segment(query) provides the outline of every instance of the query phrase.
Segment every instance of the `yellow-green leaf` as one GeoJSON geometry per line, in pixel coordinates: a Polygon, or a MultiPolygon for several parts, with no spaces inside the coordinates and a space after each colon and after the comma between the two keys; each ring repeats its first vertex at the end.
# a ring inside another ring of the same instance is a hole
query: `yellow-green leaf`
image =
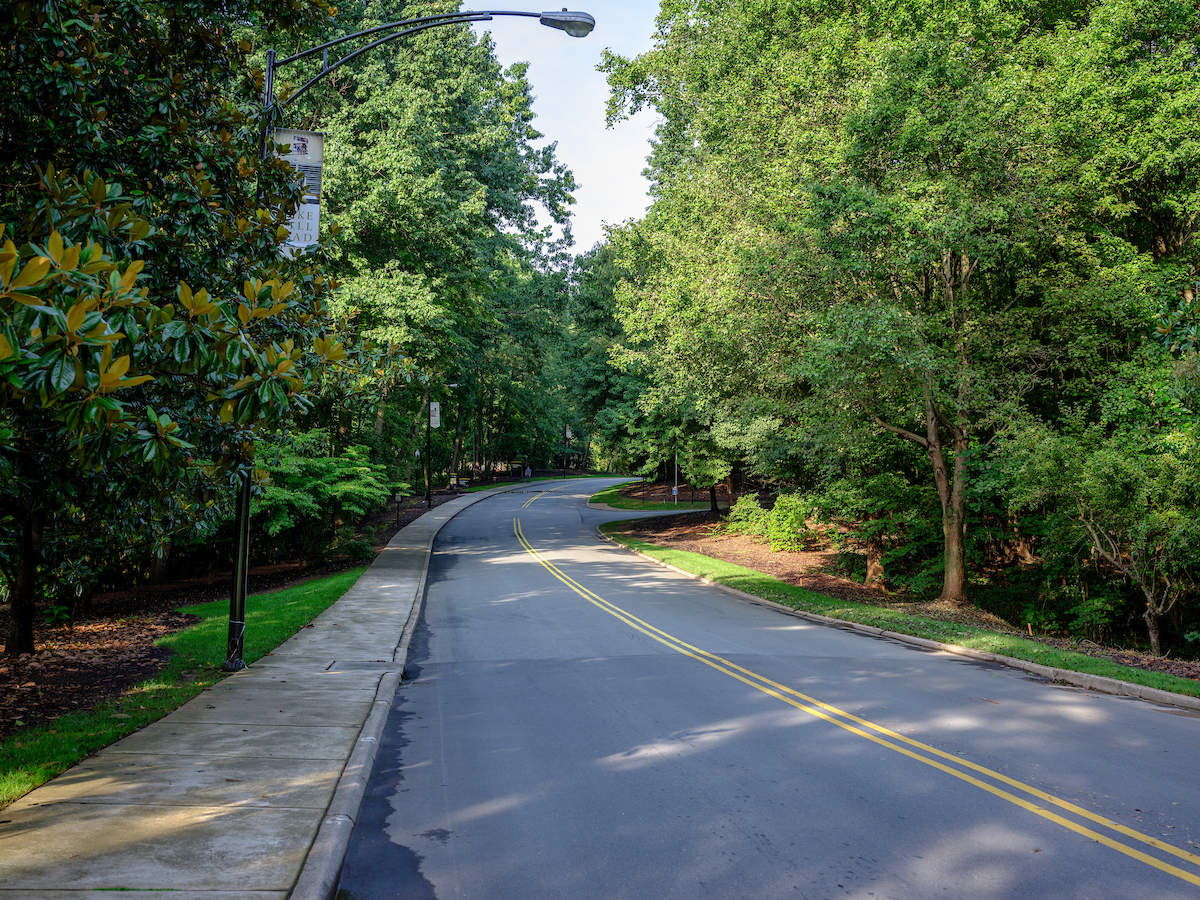
{"type": "Polygon", "coordinates": [[[62,258],[64,247],[63,241],[60,234],[57,230],[53,230],[49,238],[47,245],[47,250],[51,258],[55,264],[59,264],[62,258]]]}
{"type": "Polygon", "coordinates": [[[87,311],[84,304],[76,304],[68,311],[67,318],[67,330],[72,333],[77,332],[83,324],[87,311]]]}
{"type": "Polygon", "coordinates": [[[18,257],[15,246],[11,240],[6,240],[0,252],[0,283],[6,283],[11,279],[18,257]]]}
{"type": "Polygon", "coordinates": [[[11,289],[27,287],[41,281],[50,268],[50,260],[44,257],[37,257],[29,261],[17,276],[7,285],[11,289]]]}
{"type": "Polygon", "coordinates": [[[120,290],[124,292],[133,287],[139,274],[144,266],[144,260],[135,260],[127,267],[120,280],[120,290]]]}
{"type": "Polygon", "coordinates": [[[59,262],[60,268],[66,271],[72,271],[77,268],[79,261],[81,252],[78,244],[64,250],[62,259],[59,262]]]}
{"type": "Polygon", "coordinates": [[[130,362],[130,357],[128,354],[114,360],[111,365],[101,375],[101,381],[117,380],[121,378],[129,368],[130,362]]]}

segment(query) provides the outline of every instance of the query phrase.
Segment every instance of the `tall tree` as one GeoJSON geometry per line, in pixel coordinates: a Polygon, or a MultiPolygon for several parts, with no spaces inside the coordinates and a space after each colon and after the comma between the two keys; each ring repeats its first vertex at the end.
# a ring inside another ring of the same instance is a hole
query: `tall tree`
{"type": "MultiPolygon", "coordinates": [[[[393,349],[426,375],[407,390],[389,390],[386,405],[409,420],[406,459],[424,442],[423,421],[429,398],[471,407],[462,427],[475,419],[477,432],[496,416],[495,402],[505,407],[500,418],[526,422],[534,418],[521,409],[520,397],[546,395],[521,389],[543,364],[525,357],[544,312],[557,316],[542,300],[542,278],[560,249],[537,224],[534,207],[542,206],[556,223],[565,223],[574,181],[533,126],[532,94],[524,63],[502,72],[488,38],[477,38],[466,26],[439,27],[376,48],[300,99],[290,113],[291,121],[327,132],[324,193],[327,218],[339,231],[339,249],[332,265],[345,286],[333,306],[357,335],[393,349]],[[442,394],[445,384],[460,386],[442,394]]],[[[398,19],[457,11],[457,2],[402,4],[371,0],[341,5],[327,32],[330,38],[398,19]]]]}
{"type": "Polygon", "coordinates": [[[608,57],[613,117],[652,102],[664,117],[651,163],[656,203],[635,230],[646,268],[620,294],[625,325],[655,380],[650,393],[683,390],[762,439],[746,456],[780,459],[769,447],[781,437],[794,445],[845,432],[822,424],[839,420],[892,435],[921,448],[942,509],[944,544],[942,598],[962,602],[966,594],[965,529],[972,460],[1024,409],[1053,420],[1057,401],[1086,398],[1142,340],[1156,290],[1185,299],[1194,209],[1186,112],[1194,101],[1194,15],[1126,1],[947,4],[897,0],[838,8],[818,3],[680,0],[663,5],[655,49],[633,60],[608,57]],[[1176,104],[1153,116],[1147,105],[1156,85],[1176,104]],[[1173,149],[1152,157],[1139,153],[1161,136],[1173,149]],[[751,429],[757,415],[778,422],[779,429],[751,429]],[[1116,79],[1104,73],[1113,58],[1123,61],[1116,79]]]}
{"type": "Polygon", "coordinates": [[[0,515],[5,519],[0,551],[12,607],[6,653],[33,650],[32,622],[46,544],[68,529],[72,514],[83,521],[118,507],[81,508],[98,495],[87,487],[99,478],[127,495],[103,494],[107,504],[173,497],[178,489],[237,477],[250,466],[255,432],[302,404],[310,367],[339,353],[322,332],[322,307],[332,283],[313,260],[290,262],[279,253],[285,219],[300,191],[285,163],[259,155],[259,91],[240,46],[229,43],[230,22],[294,29],[321,19],[330,11],[320,0],[285,5],[269,0],[223,4],[134,2],[102,5],[52,1],[16,4],[0,26],[0,61],[10,80],[0,102],[0,194],[6,243],[0,256],[0,415],[0,452],[7,476],[0,485],[0,515]]]}

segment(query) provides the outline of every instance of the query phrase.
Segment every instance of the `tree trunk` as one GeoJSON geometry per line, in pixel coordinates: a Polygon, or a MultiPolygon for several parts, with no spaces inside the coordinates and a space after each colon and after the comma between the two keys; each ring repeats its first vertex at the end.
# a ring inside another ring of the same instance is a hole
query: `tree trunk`
{"type": "Polygon", "coordinates": [[[24,510],[24,514],[17,524],[21,531],[21,551],[10,599],[10,617],[7,631],[5,653],[9,656],[35,652],[34,633],[37,577],[42,555],[42,544],[45,513],[40,509],[24,510]]]}
{"type": "Polygon", "coordinates": [[[728,509],[732,509],[736,501],[734,486],[734,478],[732,468],[726,479],[726,483],[728,504],[728,509]]]}
{"type": "Polygon", "coordinates": [[[486,418],[481,434],[481,446],[484,457],[485,482],[491,484],[494,480],[495,448],[494,444],[495,412],[494,404],[489,404],[486,418]]]}
{"type": "Polygon", "coordinates": [[[867,568],[864,582],[865,586],[871,586],[882,585],[885,575],[885,569],[882,561],[883,551],[883,540],[877,536],[867,539],[866,546],[867,568]]]}
{"type": "MultiPolygon", "coordinates": [[[[409,446],[414,447],[420,446],[422,455],[425,453],[423,440],[418,443],[421,436],[420,427],[422,423],[422,416],[427,408],[429,397],[429,391],[426,387],[418,411],[411,428],[409,446]]],[[[417,457],[409,453],[406,460],[406,469],[405,482],[415,489],[415,484],[413,476],[414,461],[417,457]]],[[[419,468],[424,472],[424,464],[419,468]]]]}
{"type": "Polygon", "coordinates": [[[937,599],[957,603],[965,603],[965,463],[966,435],[963,429],[952,429],[951,438],[955,455],[953,476],[947,469],[941,429],[930,390],[925,390],[926,431],[925,445],[932,467],[941,505],[944,546],[944,569],[943,590],[937,599]]]}
{"type": "Polygon", "coordinates": [[[450,467],[449,474],[453,475],[458,473],[462,454],[464,426],[466,418],[461,402],[458,407],[454,436],[452,442],[450,467]]]}
{"type": "Polygon", "coordinates": [[[481,445],[481,441],[483,417],[482,404],[476,408],[472,436],[472,459],[471,472],[472,484],[480,481],[479,449],[481,445]]]}
{"type": "Polygon", "coordinates": [[[148,573],[148,585],[161,585],[167,581],[168,565],[170,558],[171,543],[167,540],[158,552],[152,554],[148,573]]]}
{"type": "Polygon", "coordinates": [[[1161,656],[1160,627],[1160,623],[1161,615],[1148,603],[1144,616],[1147,625],[1152,656],[1157,657],[1161,656]]]}
{"type": "Polygon", "coordinates": [[[716,484],[715,483],[709,487],[710,502],[711,510],[714,516],[719,514],[719,510],[716,484]]]}
{"type": "Polygon", "coordinates": [[[961,604],[966,604],[965,587],[966,574],[965,565],[965,506],[961,497],[955,502],[951,502],[943,512],[943,532],[945,544],[943,589],[938,599],[961,604]]]}

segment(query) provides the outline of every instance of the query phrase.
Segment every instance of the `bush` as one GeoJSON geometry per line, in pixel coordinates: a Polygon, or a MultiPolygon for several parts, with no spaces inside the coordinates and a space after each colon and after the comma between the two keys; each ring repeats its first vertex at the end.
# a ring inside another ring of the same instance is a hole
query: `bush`
{"type": "Polygon", "coordinates": [[[725,526],[725,530],[731,533],[735,533],[758,537],[767,537],[767,517],[769,512],[761,506],[756,496],[752,495],[746,495],[737,499],[730,511],[725,526]]]}
{"type": "Polygon", "coordinates": [[[374,559],[375,553],[372,545],[364,540],[351,540],[339,546],[344,552],[347,559],[352,562],[369,562],[374,559]]]}
{"type": "MultiPolygon", "coordinates": [[[[348,447],[338,456],[330,455],[327,438],[321,430],[294,436],[293,442],[280,447],[274,459],[266,459],[264,465],[272,480],[252,505],[256,528],[268,538],[268,553],[274,556],[296,554],[307,561],[318,561],[328,553],[337,528],[359,522],[369,513],[385,504],[394,490],[408,488],[392,482],[383,466],[371,462],[365,446],[348,447]]],[[[374,555],[365,544],[368,556],[359,547],[357,559],[369,559],[374,555]]]]}
{"type": "Polygon", "coordinates": [[[801,549],[816,535],[807,525],[807,519],[812,510],[811,502],[801,494],[782,494],[777,497],[771,509],[764,509],[755,495],[747,495],[738,499],[730,511],[725,527],[727,532],[747,535],[767,539],[773,551],[793,551],[801,549]]]}
{"type": "Polygon", "coordinates": [[[812,510],[812,505],[809,499],[799,494],[780,494],[767,517],[767,535],[772,551],[799,551],[817,535],[807,526],[807,519],[812,510]]]}

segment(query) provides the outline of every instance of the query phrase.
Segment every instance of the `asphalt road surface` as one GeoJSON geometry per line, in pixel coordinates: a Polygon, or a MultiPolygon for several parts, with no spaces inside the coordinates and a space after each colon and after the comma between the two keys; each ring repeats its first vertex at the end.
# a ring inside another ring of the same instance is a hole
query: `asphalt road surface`
{"type": "Polygon", "coordinates": [[[604,541],[595,532],[600,522],[629,515],[586,510],[594,482],[550,482],[478,502],[444,527],[433,558],[423,618],[339,885],[345,900],[596,898],[628,900],[718,898],[1200,898],[1200,722],[1192,712],[1051,685],[1020,672],[812,623],[684,578],[604,541]]]}

